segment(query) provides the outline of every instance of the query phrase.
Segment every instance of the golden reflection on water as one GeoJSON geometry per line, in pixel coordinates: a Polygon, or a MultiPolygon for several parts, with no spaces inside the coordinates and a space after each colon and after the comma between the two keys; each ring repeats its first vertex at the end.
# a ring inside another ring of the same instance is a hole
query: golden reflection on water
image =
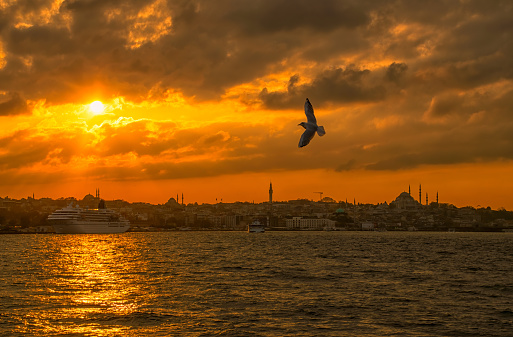
{"type": "Polygon", "coordinates": [[[28,332],[36,330],[45,334],[76,334],[90,336],[114,336],[127,331],[131,314],[139,309],[141,305],[137,295],[143,282],[137,279],[134,274],[144,274],[145,268],[144,260],[137,256],[138,249],[134,249],[133,237],[129,235],[56,235],[48,238],[43,254],[46,258],[42,263],[40,290],[37,300],[45,304],[45,310],[32,311],[31,317],[27,317],[20,332],[28,332]]]}

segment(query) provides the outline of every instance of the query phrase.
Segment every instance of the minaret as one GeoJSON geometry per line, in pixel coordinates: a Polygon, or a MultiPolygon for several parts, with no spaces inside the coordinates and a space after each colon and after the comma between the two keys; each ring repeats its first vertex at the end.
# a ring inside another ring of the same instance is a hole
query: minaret
{"type": "Polygon", "coordinates": [[[272,186],[272,182],[270,182],[269,195],[269,204],[272,204],[273,201],[272,200],[273,191],[272,186]]]}
{"type": "Polygon", "coordinates": [[[422,204],[421,189],[421,184],[419,184],[419,203],[422,204]]]}
{"type": "Polygon", "coordinates": [[[182,192],[182,207],[184,204],[184,196],[182,192]]]}
{"type": "Polygon", "coordinates": [[[438,190],[436,196],[436,200],[437,206],[439,202],[438,199],[438,190]]]}
{"type": "Polygon", "coordinates": [[[428,194],[426,191],[426,205],[429,205],[428,200],[428,194]]]}
{"type": "Polygon", "coordinates": [[[411,197],[411,188],[409,184],[409,192],[408,192],[411,197]]]}

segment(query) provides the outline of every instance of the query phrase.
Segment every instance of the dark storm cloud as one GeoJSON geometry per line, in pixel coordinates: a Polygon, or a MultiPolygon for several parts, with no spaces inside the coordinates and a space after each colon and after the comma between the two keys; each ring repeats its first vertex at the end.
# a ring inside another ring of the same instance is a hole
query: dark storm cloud
{"type": "Polygon", "coordinates": [[[27,102],[23,99],[22,99],[18,93],[12,93],[9,95],[5,95],[5,97],[0,96],[0,116],[16,115],[25,113],[29,112],[27,102]]]}
{"type": "Polygon", "coordinates": [[[408,67],[406,64],[402,63],[398,63],[394,62],[387,68],[386,73],[386,79],[393,82],[397,82],[401,80],[404,77],[408,67]]]}
{"type": "Polygon", "coordinates": [[[346,103],[357,102],[369,102],[378,101],[384,99],[386,94],[386,89],[384,85],[380,83],[372,83],[370,80],[371,71],[365,69],[361,70],[351,67],[346,68],[336,68],[325,71],[319,74],[311,83],[297,86],[299,80],[299,76],[295,75],[291,77],[287,86],[287,91],[281,91],[269,92],[265,87],[261,92],[259,96],[266,108],[275,109],[288,108],[297,106],[297,102],[304,100],[305,97],[309,97],[313,100],[324,104],[327,102],[346,103]]]}
{"type": "Polygon", "coordinates": [[[445,94],[433,98],[429,108],[425,115],[427,119],[433,120],[442,119],[442,118],[456,114],[462,111],[462,106],[465,102],[464,97],[454,94],[445,94]]]}
{"type": "Polygon", "coordinates": [[[211,2],[193,1],[146,2],[142,1],[64,1],[58,11],[49,16],[48,22],[34,19],[29,27],[16,25],[22,18],[36,16],[51,9],[50,2],[17,2],[5,10],[14,16],[5,25],[2,35],[7,64],[0,72],[0,76],[12,83],[4,83],[4,91],[8,85],[24,89],[24,95],[31,99],[46,99],[49,103],[61,101],[76,100],[87,87],[86,79],[104,84],[105,96],[120,95],[136,100],[147,96],[149,91],[159,85],[181,91],[199,99],[216,98],[228,88],[267,74],[269,67],[308,45],[307,38],[318,39],[322,34],[340,29],[352,30],[365,25],[369,20],[368,11],[356,2],[325,1],[314,6],[308,1],[297,1],[292,7],[288,1],[256,1],[252,2],[228,1],[211,2]],[[167,17],[172,23],[168,30],[160,27],[167,17]],[[19,65],[20,61],[30,56],[30,64],[19,65]],[[153,4],[159,8],[148,10],[153,4]],[[301,29],[303,37],[297,35],[301,29]]]}
{"type": "MultiPolygon", "coordinates": [[[[300,0],[296,1],[292,4],[286,0],[277,0],[273,1],[257,0],[249,3],[239,2],[234,6],[234,2],[224,8],[233,8],[225,17],[236,25],[240,29],[251,34],[258,34],[283,31],[289,31],[300,28],[304,28],[322,32],[330,31],[341,27],[354,28],[366,24],[369,20],[368,14],[361,8],[354,7],[349,1],[344,2],[335,0],[329,0],[314,4],[310,1],[306,0],[300,0]]],[[[225,1],[226,4],[230,3],[225,1]]]]}
{"type": "MultiPolygon", "coordinates": [[[[497,2],[487,7],[473,1],[463,3],[436,1],[426,7],[421,2],[359,1],[322,1],[314,5],[309,1],[259,1],[244,2],[227,0],[214,2],[192,1],[147,2],[143,1],[64,1],[58,10],[48,14],[52,1],[20,1],[6,8],[1,33],[6,64],[0,71],[0,90],[16,90],[29,99],[45,99],[50,103],[77,100],[95,83],[100,85],[104,97],[121,95],[134,100],[144,99],[157,88],[177,90],[200,99],[219,98],[229,87],[249,82],[288,65],[279,66],[280,62],[298,57],[308,61],[325,62],[349,53],[375,53],[374,46],[380,42],[389,57],[398,59],[389,68],[386,76],[391,81],[398,81],[406,70],[402,65],[407,64],[412,73],[420,67],[428,80],[447,83],[455,87],[477,85],[512,76],[512,43],[508,33],[512,30],[509,2],[497,2]],[[390,29],[399,23],[418,25],[416,32],[390,36],[390,29]],[[421,60],[404,60],[404,56],[417,57],[421,48],[428,48],[432,55],[421,60]],[[22,18],[32,18],[32,26],[26,27],[17,25],[22,18]],[[171,26],[161,28],[167,17],[171,26]],[[46,16],[48,20],[35,20],[37,16],[46,16]],[[442,79],[436,69],[444,69],[442,79]]],[[[347,69],[332,64],[334,71],[321,71],[314,76],[314,83],[300,88],[297,92],[312,90],[319,98],[342,102],[383,99],[383,88],[362,87],[356,80],[347,78],[347,69]]],[[[274,108],[290,105],[284,97],[272,98],[268,95],[261,95],[274,108]]]]}
{"type": "Polygon", "coordinates": [[[509,135],[513,133],[513,121],[510,117],[510,109],[507,105],[513,103],[513,91],[508,91],[496,97],[482,97],[482,95],[463,95],[449,94],[435,100],[426,113],[425,118],[429,120],[429,124],[417,121],[375,130],[364,128],[358,132],[363,136],[353,141],[349,138],[348,142],[351,147],[338,153],[342,158],[338,160],[337,170],[344,171],[355,169],[378,170],[405,170],[425,165],[446,165],[466,163],[476,163],[491,162],[499,160],[513,160],[513,140],[509,135]],[[366,148],[365,144],[376,144],[366,148]]]}
{"type": "Polygon", "coordinates": [[[402,153],[385,157],[377,155],[373,158],[378,159],[376,162],[366,164],[362,167],[369,170],[396,170],[414,168],[423,165],[443,165],[452,164],[485,162],[500,159],[513,159],[513,141],[509,140],[505,141],[505,133],[513,131],[511,123],[510,125],[493,131],[470,126],[463,127],[463,129],[468,129],[463,132],[457,128],[450,129],[441,134],[441,139],[434,138],[424,140],[423,149],[416,149],[412,146],[405,147],[402,153]],[[495,145],[490,146],[490,142],[495,145]]]}
{"type": "Polygon", "coordinates": [[[21,56],[34,55],[38,55],[46,57],[55,57],[72,53],[77,48],[73,45],[77,42],[72,40],[68,31],[63,28],[57,28],[45,26],[36,26],[20,30],[12,30],[6,37],[6,43],[7,47],[11,53],[21,56]]]}

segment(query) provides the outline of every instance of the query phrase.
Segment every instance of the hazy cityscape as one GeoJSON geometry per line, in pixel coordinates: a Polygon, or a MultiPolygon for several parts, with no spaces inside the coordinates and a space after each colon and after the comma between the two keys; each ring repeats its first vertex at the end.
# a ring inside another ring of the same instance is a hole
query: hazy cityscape
{"type": "MultiPolygon", "coordinates": [[[[505,209],[494,210],[489,207],[457,207],[451,204],[438,202],[438,194],[435,201],[422,200],[421,186],[416,199],[409,186],[408,192],[401,192],[391,203],[369,204],[352,201],[337,201],[318,192],[318,200],[301,199],[284,201],[273,201],[272,183],[269,187],[269,201],[259,203],[245,202],[223,203],[222,201],[211,204],[185,203],[183,194],[169,199],[166,203],[157,205],[141,202],[129,202],[122,200],[105,200],[106,206],[124,216],[131,224],[130,231],[156,231],[219,230],[235,231],[246,230],[248,224],[256,220],[265,225],[267,230],[300,230],[395,231],[513,231],[513,212],[505,209]]],[[[96,209],[101,199],[99,188],[94,195],[89,194],[80,199],[70,197],[57,199],[28,197],[19,200],[6,197],[0,199],[0,233],[53,233],[53,227],[46,221],[49,214],[72,203],[81,207],[96,209]]]]}

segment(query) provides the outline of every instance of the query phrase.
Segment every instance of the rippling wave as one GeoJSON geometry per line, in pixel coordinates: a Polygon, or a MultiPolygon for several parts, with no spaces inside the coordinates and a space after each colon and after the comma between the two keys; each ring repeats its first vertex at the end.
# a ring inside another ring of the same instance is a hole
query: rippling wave
{"type": "Polygon", "coordinates": [[[293,232],[270,232],[255,235],[242,232],[168,232],[164,233],[130,233],[111,235],[0,235],[0,335],[95,336],[164,336],[177,335],[200,336],[510,336],[513,329],[513,234],[505,233],[293,232]]]}

